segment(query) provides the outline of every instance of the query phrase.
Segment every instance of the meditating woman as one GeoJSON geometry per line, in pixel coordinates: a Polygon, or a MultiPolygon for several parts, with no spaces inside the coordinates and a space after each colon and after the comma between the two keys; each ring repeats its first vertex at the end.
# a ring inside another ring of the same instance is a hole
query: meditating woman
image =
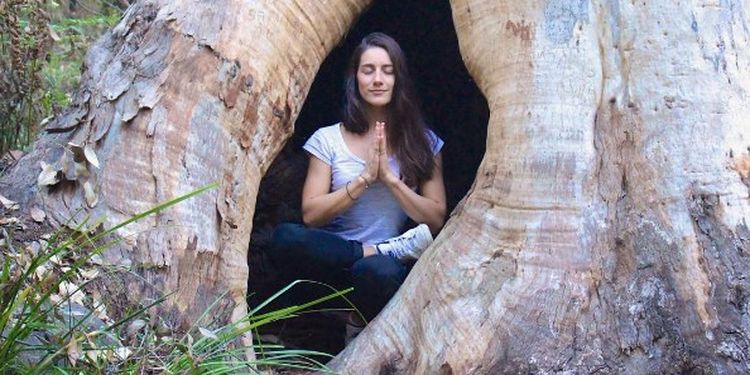
{"type": "MultiPolygon", "coordinates": [[[[273,256],[276,262],[295,269],[300,277],[325,281],[338,275],[345,276],[354,287],[353,302],[367,320],[373,319],[397,290],[407,276],[409,261],[418,258],[445,222],[446,202],[441,165],[442,140],[425,126],[408,73],[403,51],[393,39],[382,33],[373,33],[366,36],[355,50],[346,74],[343,122],[318,129],[302,147],[309,153],[309,165],[302,198],[302,216],[305,224],[282,224],[275,230],[273,256]],[[419,225],[402,233],[409,218],[419,225]]],[[[353,324],[365,322],[349,321],[353,324]]]]}

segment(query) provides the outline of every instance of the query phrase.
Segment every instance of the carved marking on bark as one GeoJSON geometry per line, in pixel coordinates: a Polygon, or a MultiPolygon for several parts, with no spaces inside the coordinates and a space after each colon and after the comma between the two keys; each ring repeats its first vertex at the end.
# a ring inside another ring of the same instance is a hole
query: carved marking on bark
{"type": "Polygon", "coordinates": [[[239,136],[240,143],[245,150],[250,147],[253,139],[258,121],[259,97],[257,94],[251,94],[249,98],[248,103],[246,104],[243,116],[243,127],[239,136]]]}
{"type": "Polygon", "coordinates": [[[533,23],[526,24],[526,21],[522,19],[521,21],[517,23],[510,20],[506,21],[505,30],[510,30],[514,36],[519,37],[522,41],[526,42],[530,42],[534,36],[533,34],[535,31],[533,23]]]}

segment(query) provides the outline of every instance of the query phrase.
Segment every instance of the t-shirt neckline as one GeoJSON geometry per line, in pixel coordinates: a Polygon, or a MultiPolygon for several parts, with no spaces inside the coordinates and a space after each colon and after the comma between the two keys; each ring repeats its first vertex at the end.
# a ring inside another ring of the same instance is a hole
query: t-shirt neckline
{"type": "Polygon", "coordinates": [[[337,128],[337,132],[343,149],[350,157],[363,164],[366,164],[366,162],[350,150],[349,146],[346,143],[343,134],[343,123],[339,123],[337,128]]]}

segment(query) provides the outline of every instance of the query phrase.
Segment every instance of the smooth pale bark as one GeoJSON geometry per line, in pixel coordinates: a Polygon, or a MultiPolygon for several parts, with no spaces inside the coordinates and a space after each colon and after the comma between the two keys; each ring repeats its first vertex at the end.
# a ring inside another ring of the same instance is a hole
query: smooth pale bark
{"type": "MultiPolygon", "coordinates": [[[[340,371],[355,374],[390,372],[412,373],[625,372],[629,373],[742,372],[750,371],[750,268],[749,193],[750,179],[750,99],[750,37],[747,1],[679,2],[454,0],[451,5],[464,60],[490,105],[487,151],[473,188],[432,246],[421,259],[396,297],[360,336],[330,364],[340,371]]],[[[30,205],[42,201],[58,223],[86,204],[82,183],[49,192],[36,190],[37,160],[60,161],[62,144],[94,142],[102,168],[92,171],[99,203],[87,211],[112,223],[165,199],[218,179],[221,188],[122,233],[129,242],[109,257],[113,263],[133,265],[159,291],[177,290],[172,302],[174,318],[187,322],[223,291],[230,290],[235,316],[244,310],[247,243],[259,180],[288,135],[317,67],[365,6],[364,1],[313,2],[290,1],[139,2],[110,36],[91,51],[84,86],[70,112],[51,125],[74,130],[45,137],[3,183],[25,181],[10,197],[30,205]],[[33,179],[17,178],[34,169],[33,179]]],[[[146,292],[139,285],[132,293],[136,298],[146,292]]]]}
{"type": "Polygon", "coordinates": [[[351,374],[402,373],[510,373],[571,371],[577,373],[683,373],[687,372],[734,373],[750,372],[750,254],[748,161],[750,157],[750,38],[747,2],[507,1],[451,1],[462,54],[469,70],[486,97],[491,110],[486,153],[471,192],[386,309],[332,364],[335,368],[351,374]]]}
{"type": "Polygon", "coordinates": [[[109,227],[169,199],[216,181],[220,187],[127,227],[118,233],[125,241],[105,253],[108,263],[131,267],[139,276],[107,281],[103,287],[117,307],[168,292],[175,292],[163,308],[165,317],[182,324],[190,324],[222,293],[229,292],[223,311],[231,309],[234,320],[245,314],[248,275],[247,254],[257,190],[263,174],[294,129],[293,124],[320,64],[368,3],[362,0],[316,1],[189,1],[177,0],[169,1],[140,1],[126,12],[123,20],[88,52],[82,86],[69,110],[51,123],[47,128],[58,133],[46,135],[36,143],[32,152],[3,179],[3,192],[28,206],[42,206],[55,224],[66,223],[73,217],[72,227],[89,215],[91,223],[101,220],[109,227]],[[36,186],[42,160],[72,180],[41,188],[36,186]],[[68,142],[83,147],[88,145],[97,155],[94,161],[76,159],[68,142]]]}

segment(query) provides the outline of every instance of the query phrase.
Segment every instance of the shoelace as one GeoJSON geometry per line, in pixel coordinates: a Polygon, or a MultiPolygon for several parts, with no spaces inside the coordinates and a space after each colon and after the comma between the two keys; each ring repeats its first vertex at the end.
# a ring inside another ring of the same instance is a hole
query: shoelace
{"type": "Polygon", "coordinates": [[[393,248],[391,252],[397,257],[403,256],[405,252],[404,248],[409,244],[403,244],[408,241],[413,240],[414,236],[409,237],[398,237],[387,240],[386,243],[392,246],[393,248]]]}

